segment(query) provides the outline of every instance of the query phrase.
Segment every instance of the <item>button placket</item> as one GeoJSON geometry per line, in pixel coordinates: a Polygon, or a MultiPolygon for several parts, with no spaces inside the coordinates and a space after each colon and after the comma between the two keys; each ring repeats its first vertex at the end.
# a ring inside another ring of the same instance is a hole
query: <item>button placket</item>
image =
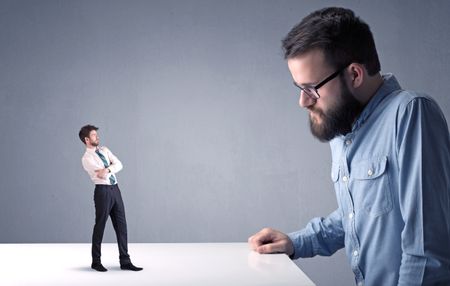
{"type": "MultiPolygon", "coordinates": [[[[341,159],[343,164],[341,171],[342,171],[342,184],[346,191],[348,199],[349,204],[347,209],[348,211],[347,215],[348,219],[346,226],[348,230],[349,238],[349,245],[345,245],[354,251],[351,252],[352,259],[351,266],[354,273],[358,280],[361,281],[363,277],[358,264],[360,256],[359,247],[359,241],[356,232],[356,223],[354,206],[352,196],[350,189],[350,176],[349,169],[347,163],[347,155],[352,145],[353,141],[351,137],[349,137],[344,140],[343,145],[343,158],[341,159]]],[[[373,176],[373,169],[372,174],[373,176]]]]}

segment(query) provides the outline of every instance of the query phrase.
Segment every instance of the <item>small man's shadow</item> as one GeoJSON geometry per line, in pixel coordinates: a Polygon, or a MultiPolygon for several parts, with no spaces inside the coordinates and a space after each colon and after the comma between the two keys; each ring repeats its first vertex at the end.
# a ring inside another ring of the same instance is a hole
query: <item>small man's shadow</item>
{"type": "MultiPolygon", "coordinates": [[[[97,272],[97,271],[93,269],[89,266],[80,266],[82,267],[76,267],[71,269],[73,270],[83,272],[97,272]]],[[[120,268],[120,266],[108,266],[104,265],[108,270],[109,271],[123,271],[120,268]]]]}
{"type": "Polygon", "coordinates": [[[72,270],[84,272],[94,271],[90,266],[86,266],[84,267],[78,267],[72,268],[72,270]]]}

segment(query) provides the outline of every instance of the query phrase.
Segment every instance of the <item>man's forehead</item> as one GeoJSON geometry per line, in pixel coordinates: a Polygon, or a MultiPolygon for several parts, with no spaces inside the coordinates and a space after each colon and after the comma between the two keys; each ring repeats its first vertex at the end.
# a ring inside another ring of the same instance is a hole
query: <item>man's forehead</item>
{"type": "Polygon", "coordinates": [[[324,74],[328,73],[331,68],[326,62],[324,53],[321,50],[315,49],[295,57],[291,58],[287,60],[289,69],[295,81],[299,84],[310,84],[315,83],[322,78],[324,74]]]}

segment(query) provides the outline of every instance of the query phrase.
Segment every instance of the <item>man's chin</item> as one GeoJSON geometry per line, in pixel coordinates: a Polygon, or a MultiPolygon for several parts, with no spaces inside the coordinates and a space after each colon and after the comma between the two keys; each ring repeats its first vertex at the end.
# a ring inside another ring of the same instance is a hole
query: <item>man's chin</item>
{"type": "Polygon", "coordinates": [[[322,142],[328,142],[334,138],[336,135],[325,128],[323,120],[319,120],[322,122],[320,123],[319,123],[311,118],[310,119],[310,130],[313,136],[322,142]]]}

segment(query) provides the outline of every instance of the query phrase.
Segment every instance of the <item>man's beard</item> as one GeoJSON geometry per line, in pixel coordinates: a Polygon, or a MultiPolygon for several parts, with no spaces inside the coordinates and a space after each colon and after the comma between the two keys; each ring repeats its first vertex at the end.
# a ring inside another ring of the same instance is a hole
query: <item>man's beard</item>
{"type": "Polygon", "coordinates": [[[351,132],[353,123],[357,117],[361,112],[363,108],[362,104],[358,102],[348,88],[344,80],[341,77],[341,92],[335,106],[331,106],[329,110],[325,114],[322,110],[311,108],[310,111],[310,127],[312,134],[322,142],[327,142],[339,135],[344,135],[351,132]],[[311,117],[312,113],[314,113],[322,119],[322,123],[320,124],[311,117]]]}
{"type": "Polygon", "coordinates": [[[91,144],[92,146],[97,147],[99,145],[99,141],[92,141],[91,144]]]}

